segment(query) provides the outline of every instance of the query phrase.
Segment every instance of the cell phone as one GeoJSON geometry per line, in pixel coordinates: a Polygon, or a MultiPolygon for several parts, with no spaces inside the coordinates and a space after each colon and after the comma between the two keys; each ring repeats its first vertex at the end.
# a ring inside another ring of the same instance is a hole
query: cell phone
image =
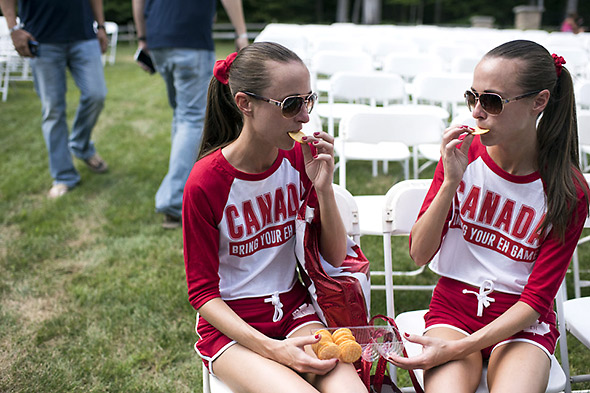
{"type": "Polygon", "coordinates": [[[31,40],[28,41],[28,46],[31,53],[34,57],[37,57],[39,53],[39,42],[31,40]]]}
{"type": "Polygon", "coordinates": [[[134,57],[135,61],[142,63],[144,65],[149,68],[150,75],[151,74],[155,74],[156,70],[152,61],[151,57],[142,49],[138,49],[136,52],[134,57]]]}

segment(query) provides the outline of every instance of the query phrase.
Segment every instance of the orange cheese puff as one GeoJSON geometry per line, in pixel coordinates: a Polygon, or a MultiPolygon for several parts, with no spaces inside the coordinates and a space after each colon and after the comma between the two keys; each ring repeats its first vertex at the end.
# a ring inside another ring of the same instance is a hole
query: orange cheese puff
{"type": "Polygon", "coordinates": [[[346,363],[352,363],[358,360],[361,356],[362,352],[362,346],[355,341],[351,340],[348,340],[343,342],[343,343],[339,345],[340,351],[340,355],[339,359],[346,363]]]}
{"type": "Polygon", "coordinates": [[[319,351],[319,347],[324,343],[333,343],[333,341],[332,336],[328,330],[324,329],[319,330],[314,333],[317,335],[321,335],[320,341],[316,343],[312,344],[312,349],[316,354],[317,355],[319,351]]]}
{"type": "Polygon", "coordinates": [[[333,339],[333,337],[329,331],[325,329],[320,329],[316,331],[315,334],[318,335],[318,334],[322,336],[322,339],[326,338],[330,338],[330,341],[334,340],[333,339]]]}
{"type": "Polygon", "coordinates": [[[319,347],[317,355],[319,359],[324,360],[336,358],[339,358],[341,354],[341,351],[339,346],[333,343],[324,343],[319,347]]]}
{"type": "Polygon", "coordinates": [[[350,329],[346,328],[338,328],[332,335],[334,341],[341,335],[348,335],[352,336],[352,333],[350,329]]]}
{"type": "Polygon", "coordinates": [[[356,341],[354,336],[348,334],[346,335],[340,335],[333,341],[338,345],[339,345],[344,342],[349,341],[356,341]]]}
{"type": "Polygon", "coordinates": [[[317,354],[315,355],[317,355],[319,347],[322,345],[330,343],[334,343],[333,342],[330,336],[325,336],[323,334],[318,342],[311,345],[312,350],[317,354]]]}

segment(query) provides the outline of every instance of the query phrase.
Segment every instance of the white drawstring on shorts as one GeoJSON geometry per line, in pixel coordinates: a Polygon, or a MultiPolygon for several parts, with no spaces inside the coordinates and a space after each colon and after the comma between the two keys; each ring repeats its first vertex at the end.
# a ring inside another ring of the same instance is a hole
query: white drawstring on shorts
{"type": "Polygon", "coordinates": [[[271,303],[275,308],[273,318],[273,322],[277,322],[281,320],[283,316],[283,311],[282,309],[283,305],[280,301],[279,292],[276,292],[271,295],[271,297],[264,299],[265,304],[266,303],[271,303]]]}
{"type": "Polygon", "coordinates": [[[495,302],[495,299],[488,296],[489,294],[493,292],[493,282],[490,280],[484,280],[479,289],[479,293],[465,289],[462,290],[463,294],[472,294],[476,295],[478,302],[477,316],[480,317],[483,315],[483,308],[489,307],[491,302],[495,302]]]}

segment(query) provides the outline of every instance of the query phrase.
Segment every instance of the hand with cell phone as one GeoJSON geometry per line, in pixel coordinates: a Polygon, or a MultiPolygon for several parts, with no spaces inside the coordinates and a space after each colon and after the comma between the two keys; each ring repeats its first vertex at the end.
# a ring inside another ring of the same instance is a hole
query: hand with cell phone
{"type": "Polygon", "coordinates": [[[38,54],[38,46],[39,44],[35,38],[27,31],[21,28],[12,32],[11,35],[12,41],[15,48],[19,55],[25,57],[36,57],[38,54]]]}
{"type": "Polygon", "coordinates": [[[135,61],[138,63],[143,70],[153,75],[156,71],[155,67],[147,49],[139,47],[134,56],[135,61]]]}

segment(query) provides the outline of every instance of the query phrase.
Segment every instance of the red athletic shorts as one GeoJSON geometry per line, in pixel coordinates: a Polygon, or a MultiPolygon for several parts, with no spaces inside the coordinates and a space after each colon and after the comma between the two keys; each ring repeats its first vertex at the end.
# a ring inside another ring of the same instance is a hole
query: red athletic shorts
{"type": "MultiPolygon", "coordinates": [[[[520,296],[516,295],[492,291],[486,295],[494,301],[478,301],[478,295],[484,290],[446,277],[441,277],[435,288],[428,312],[425,316],[426,330],[441,326],[450,327],[467,335],[471,334],[489,324],[519,300],[520,296]],[[483,315],[478,317],[478,305],[483,315]],[[487,307],[481,305],[477,303],[488,303],[487,307]]],[[[493,349],[500,345],[511,342],[520,341],[528,342],[539,347],[546,352],[548,356],[554,352],[559,333],[556,327],[556,317],[555,312],[551,311],[546,316],[542,316],[530,327],[504,340],[482,350],[483,359],[488,359],[493,349]]]]}
{"type": "MultiPolygon", "coordinates": [[[[308,292],[299,281],[289,292],[258,298],[250,298],[230,301],[226,301],[229,307],[235,312],[246,322],[262,333],[272,338],[283,339],[287,337],[300,327],[308,324],[321,322],[314,309],[308,292]],[[282,307],[278,306],[279,301],[282,307]]],[[[199,337],[195,345],[195,349],[202,359],[205,365],[213,375],[211,363],[227,349],[236,342],[225,336],[203,318],[197,315],[196,331],[199,337]]]]}

